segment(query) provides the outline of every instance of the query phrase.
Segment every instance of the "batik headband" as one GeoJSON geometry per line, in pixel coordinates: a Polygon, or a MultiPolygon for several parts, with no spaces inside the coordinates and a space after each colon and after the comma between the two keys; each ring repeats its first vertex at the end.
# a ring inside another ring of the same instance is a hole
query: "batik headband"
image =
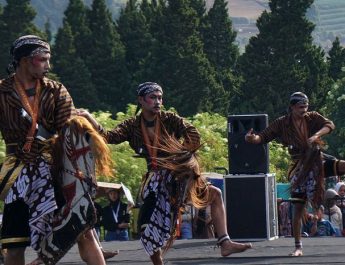
{"type": "Polygon", "coordinates": [[[8,67],[8,72],[15,70],[21,58],[26,57],[34,56],[43,53],[50,53],[50,45],[39,37],[34,35],[25,35],[15,40],[11,47],[10,52],[11,58],[12,56],[12,61],[8,67]]]}
{"type": "Polygon", "coordinates": [[[297,92],[293,93],[290,97],[290,105],[301,104],[308,104],[309,102],[307,95],[303,94],[305,93],[300,92],[297,92]]]}
{"type": "Polygon", "coordinates": [[[146,82],[141,84],[140,84],[137,89],[137,92],[138,96],[144,96],[150,93],[157,91],[161,92],[163,95],[163,91],[161,87],[161,86],[156,83],[152,82],[146,82]]]}

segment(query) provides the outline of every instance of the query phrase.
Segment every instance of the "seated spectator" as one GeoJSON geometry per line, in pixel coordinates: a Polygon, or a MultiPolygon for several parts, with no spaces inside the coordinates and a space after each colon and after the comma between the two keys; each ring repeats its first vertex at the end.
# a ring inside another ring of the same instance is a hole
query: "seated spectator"
{"type": "Polygon", "coordinates": [[[279,236],[291,236],[292,234],[292,220],[291,216],[292,214],[291,203],[285,201],[278,204],[278,212],[279,232],[279,236]]]}
{"type": "Polygon", "coordinates": [[[180,238],[183,239],[191,239],[193,238],[192,231],[192,218],[193,220],[192,213],[192,206],[190,205],[185,205],[185,206],[181,208],[181,228],[180,238]]]}
{"type": "Polygon", "coordinates": [[[113,240],[125,241],[129,240],[128,230],[130,221],[130,217],[128,209],[128,204],[121,202],[121,197],[122,191],[115,189],[110,189],[108,192],[109,205],[103,208],[102,213],[102,223],[106,232],[105,241],[115,241],[113,240]]]}
{"type": "Polygon", "coordinates": [[[328,189],[325,193],[325,199],[324,206],[325,204],[325,209],[323,217],[325,220],[329,220],[332,224],[335,229],[336,233],[336,236],[342,236],[343,226],[342,213],[340,208],[336,205],[337,199],[339,196],[337,192],[333,189],[328,189]]]}
{"type": "Polygon", "coordinates": [[[340,200],[338,200],[337,205],[337,206],[341,208],[345,208],[345,183],[343,182],[338,182],[335,187],[335,191],[338,193],[339,197],[340,200]]]}
{"type": "MultiPolygon", "coordinates": [[[[335,187],[335,189],[339,196],[339,200],[337,201],[337,205],[340,209],[342,213],[342,216],[345,216],[345,183],[343,182],[338,182],[335,187]]],[[[343,228],[342,235],[345,236],[345,218],[343,218],[343,228]]]]}
{"type": "Polygon", "coordinates": [[[311,214],[308,214],[307,221],[305,225],[304,226],[304,230],[308,235],[313,237],[318,236],[335,236],[336,232],[333,226],[330,221],[323,219],[324,211],[324,207],[321,205],[316,211],[315,215],[311,214]]]}

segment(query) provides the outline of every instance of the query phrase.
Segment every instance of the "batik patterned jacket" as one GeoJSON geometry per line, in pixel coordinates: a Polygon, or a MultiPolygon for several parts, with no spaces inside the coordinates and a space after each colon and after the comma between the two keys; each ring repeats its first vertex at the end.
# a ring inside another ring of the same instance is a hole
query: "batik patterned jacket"
{"type": "MultiPolygon", "coordinates": [[[[114,130],[104,132],[103,135],[106,139],[108,143],[113,144],[117,144],[126,141],[128,141],[132,149],[138,154],[143,156],[147,156],[147,152],[145,147],[142,133],[140,124],[141,118],[141,114],[137,116],[126,120],[113,129],[114,130]]],[[[187,122],[182,118],[175,114],[170,112],[161,111],[160,116],[161,128],[162,132],[164,129],[169,136],[173,136],[177,139],[183,138],[185,143],[192,148],[200,146],[200,135],[196,128],[187,122]]],[[[164,137],[164,133],[162,133],[162,137],[164,137]]]]}
{"type": "MultiPolygon", "coordinates": [[[[13,86],[14,82],[14,77],[12,76],[8,78],[0,81],[0,130],[6,144],[18,144],[18,149],[16,155],[19,158],[26,161],[30,161],[34,160],[36,156],[40,154],[39,141],[36,139],[33,144],[30,153],[24,154],[20,152],[21,147],[25,141],[26,136],[30,126],[30,121],[21,115],[21,111],[23,108],[21,101],[13,86]]],[[[41,79],[41,89],[38,122],[43,125],[45,129],[53,133],[61,129],[65,123],[71,116],[75,114],[75,110],[72,99],[67,90],[62,84],[46,78],[41,79]]]]}
{"type": "MultiPolygon", "coordinates": [[[[277,119],[271,123],[268,127],[258,134],[261,138],[262,143],[267,143],[275,139],[279,142],[288,148],[289,153],[293,160],[300,159],[304,151],[305,144],[302,139],[299,138],[296,130],[293,124],[291,115],[288,114],[277,119]]],[[[333,125],[332,121],[324,117],[316,111],[306,112],[306,114],[304,117],[306,121],[308,138],[325,126],[329,127],[332,131],[333,125]]]]}

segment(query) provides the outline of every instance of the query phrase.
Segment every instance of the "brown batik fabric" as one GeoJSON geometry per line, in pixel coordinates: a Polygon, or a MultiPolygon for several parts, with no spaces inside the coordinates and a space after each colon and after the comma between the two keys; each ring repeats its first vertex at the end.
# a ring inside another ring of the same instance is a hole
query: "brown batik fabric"
{"type": "MultiPolygon", "coordinates": [[[[170,172],[164,169],[154,168],[150,165],[151,161],[149,154],[144,142],[141,126],[141,115],[126,120],[111,131],[103,131],[103,134],[109,143],[119,143],[128,141],[133,150],[141,156],[146,158],[148,163],[149,171],[146,175],[141,191],[141,195],[144,202],[141,211],[141,216],[139,222],[142,233],[141,237],[141,241],[147,254],[151,256],[163,246],[173,232],[176,218],[171,214],[176,215],[178,209],[178,205],[181,201],[186,186],[185,183],[176,183],[170,172]]],[[[200,146],[200,135],[196,128],[174,113],[166,112],[161,112],[159,118],[157,119],[160,123],[161,133],[162,137],[175,137],[177,140],[183,138],[185,144],[191,148],[200,146]]],[[[158,150],[158,156],[160,155],[158,150]]]]}
{"type": "MultiPolygon", "coordinates": [[[[29,206],[29,222],[31,233],[31,245],[36,251],[39,248],[38,243],[51,232],[52,215],[56,207],[52,177],[50,173],[49,154],[45,153],[46,149],[46,144],[36,138],[32,145],[30,152],[24,154],[21,149],[26,139],[27,133],[31,126],[31,124],[28,118],[23,117],[22,112],[23,107],[19,97],[14,88],[14,76],[8,78],[0,81],[0,130],[4,140],[7,145],[17,145],[16,153],[11,154],[11,158],[16,158],[22,166],[19,175],[13,176],[15,179],[6,196],[5,203],[8,204],[21,199],[29,206]]],[[[71,98],[65,87],[61,84],[44,77],[40,82],[41,88],[38,116],[38,123],[42,124],[47,130],[53,133],[61,129],[67,120],[75,114],[75,109],[71,98]]],[[[6,170],[1,170],[0,182],[3,182],[4,178],[7,174],[6,170]]],[[[11,159],[8,155],[5,159],[11,159]]],[[[11,171],[11,167],[8,167],[8,171],[11,171]]]]}
{"type": "Polygon", "coordinates": [[[303,166],[306,166],[306,158],[311,150],[306,143],[306,140],[320,130],[322,127],[327,126],[331,129],[332,122],[317,112],[313,111],[307,113],[304,118],[303,127],[303,133],[299,133],[292,119],[291,115],[286,115],[279,118],[274,121],[258,135],[262,138],[262,143],[266,143],[275,140],[281,143],[288,148],[289,154],[291,155],[292,161],[289,169],[288,176],[291,182],[292,190],[291,189],[292,194],[302,194],[306,195],[303,199],[315,200],[319,201],[319,199],[315,198],[316,191],[320,191],[323,179],[321,178],[323,170],[321,161],[322,159],[321,152],[315,153],[315,159],[309,170],[305,176],[300,176],[300,172],[303,170],[303,166]]]}

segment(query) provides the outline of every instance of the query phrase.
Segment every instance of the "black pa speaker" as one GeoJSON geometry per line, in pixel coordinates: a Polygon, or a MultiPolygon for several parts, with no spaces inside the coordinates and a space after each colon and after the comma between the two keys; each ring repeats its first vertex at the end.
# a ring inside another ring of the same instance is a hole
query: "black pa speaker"
{"type": "Polygon", "coordinates": [[[245,134],[253,127],[253,132],[257,134],[267,127],[268,123],[268,114],[254,114],[252,115],[232,115],[228,116],[228,142],[229,164],[229,174],[254,174],[263,173],[265,174],[269,172],[269,155],[268,144],[253,144],[245,142],[245,134]]]}
{"type": "Polygon", "coordinates": [[[278,223],[277,212],[276,191],[275,174],[262,174],[254,175],[250,175],[226,175],[224,179],[224,188],[225,202],[227,221],[227,226],[230,238],[235,240],[242,239],[247,241],[267,239],[269,240],[278,238],[278,223]]]}

